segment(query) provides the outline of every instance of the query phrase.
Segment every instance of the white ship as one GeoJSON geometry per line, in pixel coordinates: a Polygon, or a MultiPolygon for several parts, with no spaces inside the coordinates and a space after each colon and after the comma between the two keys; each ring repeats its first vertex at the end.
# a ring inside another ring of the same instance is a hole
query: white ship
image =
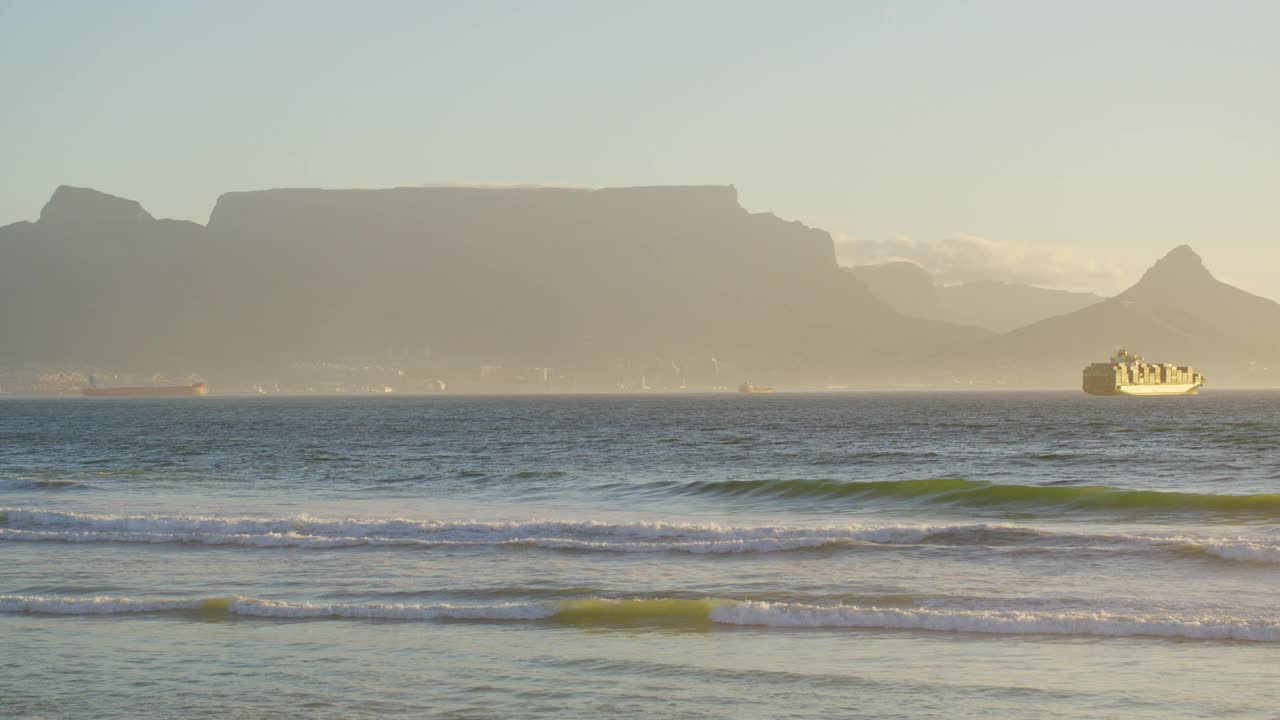
{"type": "Polygon", "coordinates": [[[1113,354],[1110,363],[1093,363],[1083,370],[1083,388],[1085,392],[1096,395],[1131,395],[1140,396],[1197,394],[1206,380],[1194,367],[1157,363],[1146,363],[1142,357],[1122,349],[1113,354]]]}

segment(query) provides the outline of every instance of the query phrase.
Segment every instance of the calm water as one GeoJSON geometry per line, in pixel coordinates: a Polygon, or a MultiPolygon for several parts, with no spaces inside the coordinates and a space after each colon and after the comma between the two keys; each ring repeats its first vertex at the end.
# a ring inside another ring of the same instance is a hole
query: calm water
{"type": "Polygon", "coordinates": [[[0,413],[0,716],[25,718],[314,717],[1011,717],[1067,718],[1276,717],[1280,691],[1280,394],[1213,392],[1197,397],[1134,399],[1062,394],[916,394],[358,399],[5,400],[0,413]]]}

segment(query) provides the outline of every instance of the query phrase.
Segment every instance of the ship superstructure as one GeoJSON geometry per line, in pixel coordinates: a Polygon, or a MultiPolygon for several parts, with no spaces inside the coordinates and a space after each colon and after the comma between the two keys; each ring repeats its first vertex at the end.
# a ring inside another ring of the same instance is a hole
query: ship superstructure
{"type": "Polygon", "coordinates": [[[1148,363],[1140,356],[1122,349],[1113,354],[1109,363],[1093,363],[1083,370],[1083,388],[1085,392],[1096,395],[1169,395],[1198,393],[1206,380],[1194,367],[1160,363],[1148,363]]]}

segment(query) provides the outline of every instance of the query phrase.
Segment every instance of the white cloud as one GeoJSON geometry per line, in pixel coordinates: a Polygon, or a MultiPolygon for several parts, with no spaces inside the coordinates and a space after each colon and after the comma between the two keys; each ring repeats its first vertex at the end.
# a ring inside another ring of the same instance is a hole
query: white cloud
{"type": "Polygon", "coordinates": [[[938,241],[920,241],[905,237],[882,240],[863,240],[835,232],[836,254],[842,265],[878,264],[898,260],[913,262],[930,272],[942,285],[982,280],[1014,282],[1059,289],[1086,290],[1111,293],[1124,288],[1135,279],[1133,273],[1123,271],[1110,263],[1069,248],[1035,243],[996,240],[970,235],[954,235],[938,241]]]}

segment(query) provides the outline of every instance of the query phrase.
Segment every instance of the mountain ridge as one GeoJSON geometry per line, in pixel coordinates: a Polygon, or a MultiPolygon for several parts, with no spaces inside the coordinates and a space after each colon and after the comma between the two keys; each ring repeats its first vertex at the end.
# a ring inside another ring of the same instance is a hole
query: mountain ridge
{"type": "Polygon", "coordinates": [[[892,261],[884,263],[851,267],[847,270],[864,283],[871,292],[904,315],[938,320],[964,326],[980,327],[995,333],[1008,332],[1046,318],[1074,311],[1105,299],[1099,295],[1043,288],[1025,284],[988,280],[981,280],[953,285],[941,285],[924,268],[910,261],[892,261]]]}
{"type": "Polygon", "coordinates": [[[154,219],[138,202],[83,188],[61,187],[54,192],[39,221],[0,227],[0,302],[22,310],[0,319],[0,331],[13,340],[0,348],[0,360],[73,362],[101,366],[280,366],[313,358],[368,358],[391,348],[409,348],[422,361],[559,367],[652,364],[675,367],[713,364],[768,369],[780,376],[813,368],[848,368],[980,336],[982,332],[899,315],[838,269],[829,232],[740,207],[733,186],[606,188],[400,188],[380,190],[280,189],[223,193],[205,225],[154,219]]]}
{"type": "MultiPolygon", "coordinates": [[[[1274,383],[1274,367],[1280,367],[1280,305],[1216,280],[1190,246],[1173,248],[1122,294],[1000,334],[955,323],[958,289],[922,283],[918,266],[889,269],[946,297],[918,318],[893,307],[857,272],[838,267],[829,232],[741,207],[733,186],[671,186],[628,188],[401,188],[382,190],[280,189],[223,193],[206,224],[154,218],[139,202],[86,188],[59,186],[37,220],[0,226],[0,304],[13,310],[0,317],[0,362],[197,370],[283,368],[305,360],[363,361],[390,355],[434,367],[511,366],[577,368],[608,388],[619,371],[672,382],[720,383],[721,368],[801,384],[1052,385],[1075,384],[1080,367],[1123,345],[1157,359],[1196,365],[1213,381],[1274,383]]],[[[1008,299],[1019,286],[975,283],[1008,299]]],[[[1027,302],[997,302],[1022,311],[1027,302]]]]}
{"type": "Polygon", "coordinates": [[[974,381],[1034,385],[1062,386],[1079,380],[1079,369],[1090,362],[1103,361],[1119,346],[1139,352],[1152,361],[1197,366],[1208,378],[1210,385],[1275,385],[1280,379],[1280,305],[1217,280],[1190,246],[1182,245],[1170,251],[1147,270],[1139,281],[1120,294],[1071,313],[1050,318],[933,358],[951,368],[953,376],[974,381]]]}

